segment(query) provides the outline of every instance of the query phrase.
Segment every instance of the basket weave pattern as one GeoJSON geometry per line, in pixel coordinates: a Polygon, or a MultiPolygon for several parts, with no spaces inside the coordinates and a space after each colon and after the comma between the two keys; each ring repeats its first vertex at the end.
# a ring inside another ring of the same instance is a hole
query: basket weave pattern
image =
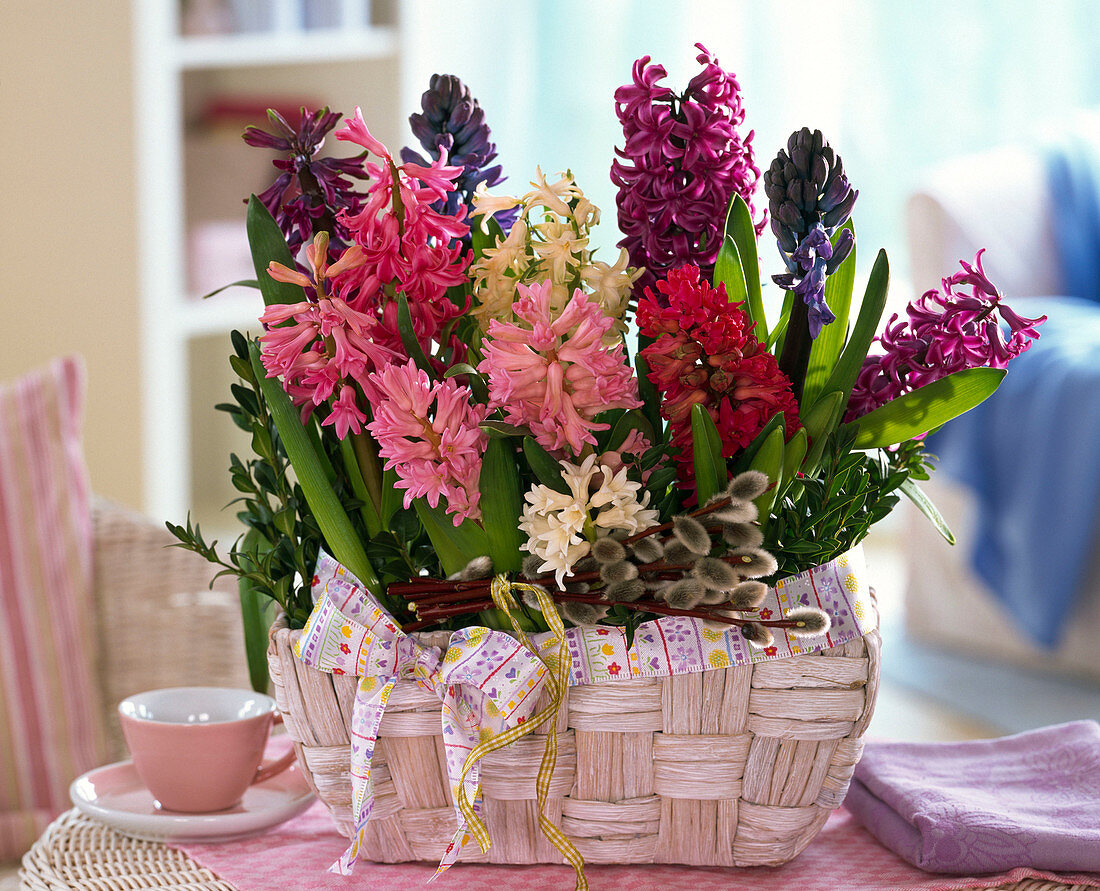
{"type": "MultiPolygon", "coordinates": [[[[672,677],[641,678],[570,688],[557,717],[558,758],[546,810],[589,863],[674,863],[722,866],[778,865],[796,856],[815,836],[846,793],[873,710],[879,678],[880,637],[875,630],[862,638],[809,655],[672,677]]],[[[439,698],[412,681],[398,680],[391,695],[372,762],[375,802],[362,858],[377,862],[438,861],[457,826],[444,763],[439,698]]],[[[276,699],[310,785],[329,808],[342,835],[352,833],[349,725],[357,681],[350,676],[333,676],[302,665],[291,651],[300,631],[290,631],[281,617],[273,628],[268,655],[276,699]]],[[[550,724],[482,760],[483,814],[493,844],[486,855],[473,843],[464,848],[460,860],[502,863],[561,863],[561,854],[543,837],[537,822],[535,782],[550,724]]],[[[448,633],[419,634],[421,644],[446,646],[448,633]]]]}

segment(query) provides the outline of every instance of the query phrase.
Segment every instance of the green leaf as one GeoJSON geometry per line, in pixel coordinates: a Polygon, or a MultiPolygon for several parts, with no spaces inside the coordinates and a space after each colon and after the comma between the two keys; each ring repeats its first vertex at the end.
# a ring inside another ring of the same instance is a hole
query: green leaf
{"type": "Polygon", "coordinates": [[[471,365],[464,363],[459,363],[449,368],[444,374],[444,378],[449,379],[461,375],[468,376],[467,384],[477,401],[482,404],[487,403],[489,399],[487,383],[484,377],[471,365]]]}
{"type": "Polygon", "coordinates": [[[294,260],[278,225],[261,201],[253,194],[249,199],[246,217],[246,229],[257,280],[265,305],[296,303],[305,300],[304,291],[300,286],[276,281],[267,272],[269,262],[276,261],[291,269],[295,268],[294,260]]]}
{"type": "Polygon", "coordinates": [[[254,341],[250,345],[251,358],[256,377],[303,493],[334,558],[346,566],[373,595],[382,595],[382,587],[355,531],[329,481],[324,468],[301,421],[299,410],[295,407],[277,379],[265,377],[261,363],[258,344],[254,341]]]}
{"type": "Polygon", "coordinates": [[[405,490],[397,488],[396,483],[398,479],[395,469],[383,470],[382,481],[382,499],[379,511],[382,528],[390,528],[392,519],[397,511],[402,507],[405,490]]]}
{"type": "Polygon", "coordinates": [[[805,428],[811,442],[809,450],[803,462],[804,472],[810,476],[816,475],[824,450],[841,418],[842,408],[846,400],[845,395],[839,391],[833,391],[818,399],[802,419],[805,428]]]}
{"type": "Polygon", "coordinates": [[[256,289],[260,288],[259,281],[252,279],[243,279],[227,284],[205,294],[200,298],[204,300],[214,296],[230,288],[237,287],[246,287],[256,289]]]}
{"type": "Polygon", "coordinates": [[[772,430],[762,444],[750,464],[750,468],[764,473],[775,484],[755,500],[762,520],[767,520],[782,483],[785,448],[785,430],[782,424],[772,430]]]}
{"type": "Polygon", "coordinates": [[[503,421],[492,419],[483,421],[479,426],[491,437],[504,438],[513,436],[520,437],[530,434],[528,428],[516,426],[503,421]]]}
{"type": "Polygon", "coordinates": [[[889,265],[886,252],[880,249],[873,266],[855,326],[834,368],[820,392],[829,393],[839,390],[843,395],[842,411],[846,406],[851,392],[877,330],[886,302],[889,284],[889,265]]]}
{"type": "Polygon", "coordinates": [[[721,452],[721,440],[713,420],[702,405],[694,404],[691,413],[693,453],[697,496],[700,505],[706,504],[711,498],[725,488],[727,477],[726,463],[721,452]]]}
{"type": "MultiPolygon", "coordinates": [[[[715,288],[722,286],[730,303],[744,304],[747,298],[747,290],[737,246],[731,237],[726,236],[716,258],[713,277],[713,283],[715,288]]],[[[743,304],[742,309],[749,315],[750,310],[749,306],[743,304]]]]}
{"type": "Polygon", "coordinates": [[[743,309],[757,325],[755,332],[757,338],[763,342],[768,340],[768,328],[763,305],[756,234],[749,207],[740,194],[734,194],[728,211],[725,228],[725,236],[732,239],[736,247],[738,259],[746,288],[746,297],[743,309]]]}
{"type": "MultiPolygon", "coordinates": [[[[241,576],[238,583],[246,657],[251,685],[255,691],[266,694],[269,684],[267,657],[268,631],[270,626],[273,601],[250,579],[241,576]]],[[[240,550],[250,555],[249,562],[258,569],[260,563],[260,549],[265,544],[261,535],[255,529],[249,529],[243,537],[240,550]]]]}
{"type": "Polygon", "coordinates": [[[784,481],[790,481],[801,468],[804,459],[806,455],[808,444],[807,428],[803,427],[797,430],[785,447],[782,471],[782,477],[784,481]]]}
{"type": "Polygon", "coordinates": [[[927,496],[912,479],[906,478],[901,484],[899,488],[932,523],[935,528],[950,545],[956,545],[956,538],[939,511],[927,496]]]}
{"type": "Polygon", "coordinates": [[[524,454],[531,469],[540,482],[548,487],[564,494],[570,494],[569,486],[563,478],[561,465],[530,436],[525,436],[523,442],[524,454]]]}
{"type": "Polygon", "coordinates": [[[435,373],[415,333],[407,296],[402,292],[397,295],[397,313],[398,333],[409,357],[413,359],[418,368],[434,378],[435,373]]]}
{"type": "Polygon", "coordinates": [[[632,409],[623,413],[614,424],[608,438],[605,450],[617,450],[625,441],[631,430],[637,429],[650,443],[654,443],[656,439],[655,432],[648,420],[642,412],[636,409],[632,409]]]}
{"type": "Polygon", "coordinates": [[[525,537],[518,527],[519,519],[523,506],[523,498],[515,449],[510,440],[492,439],[488,442],[483,458],[479,484],[482,522],[488,541],[489,551],[496,572],[512,572],[521,569],[521,546],[525,541],[525,537]]]}
{"type": "Polygon", "coordinates": [[[772,353],[778,357],[782,354],[785,343],[785,338],[793,307],[795,296],[793,291],[787,290],[784,295],[781,311],[780,321],[766,342],[772,353]]]}
{"type": "Polygon", "coordinates": [[[737,457],[732,470],[734,475],[750,468],[757,453],[764,443],[776,428],[783,427],[785,430],[785,419],[783,413],[776,412],[754,438],[737,457]]]}
{"type": "Polygon", "coordinates": [[[351,438],[347,437],[340,441],[340,450],[346,478],[350,481],[354,495],[361,502],[360,513],[368,534],[372,538],[380,533],[383,529],[379,514],[366,486],[355,452],[351,438]]]}
{"type": "MultiPolygon", "coordinates": [[[[825,301],[836,317],[834,321],[823,328],[811,347],[810,359],[803,390],[803,404],[810,404],[822,392],[826,382],[842,350],[847,332],[850,307],[853,295],[856,260],[856,246],[853,246],[850,254],[825,282],[825,301]]],[[[849,220],[834,235],[832,242],[834,246],[844,229],[854,231],[853,221],[849,220]]]]}
{"type": "Polygon", "coordinates": [[[857,428],[854,444],[855,449],[881,448],[905,441],[940,426],[976,406],[996,390],[1006,373],[1006,369],[970,368],[947,376],[901,396],[857,419],[849,425],[857,428]]]}
{"type": "Polygon", "coordinates": [[[430,539],[444,571],[448,575],[459,572],[472,560],[478,556],[489,555],[488,539],[484,530],[471,520],[464,520],[459,526],[455,527],[450,516],[446,516],[444,501],[434,509],[422,498],[417,498],[413,502],[417,515],[430,539]]]}
{"type": "Polygon", "coordinates": [[[473,258],[472,263],[478,262],[483,256],[486,249],[497,247],[498,239],[503,240],[505,236],[501,226],[493,216],[489,218],[485,226],[490,230],[486,233],[482,229],[483,214],[475,214],[470,220],[471,245],[473,250],[473,258]]]}
{"type": "Polygon", "coordinates": [[[800,419],[807,431],[808,437],[815,442],[827,436],[836,425],[839,406],[844,399],[844,394],[839,391],[833,391],[819,398],[800,419]]]}

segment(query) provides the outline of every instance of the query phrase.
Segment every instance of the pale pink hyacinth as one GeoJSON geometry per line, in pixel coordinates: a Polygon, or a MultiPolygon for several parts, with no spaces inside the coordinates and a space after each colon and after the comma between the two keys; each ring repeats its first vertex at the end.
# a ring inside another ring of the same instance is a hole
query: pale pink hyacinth
{"type": "Polygon", "coordinates": [[[608,408],[640,408],[635,380],[620,342],[607,347],[602,339],[614,323],[578,288],[559,315],[552,308],[552,282],[518,286],[521,297],[512,307],[518,322],[491,321],[478,370],[488,377],[490,408],[502,408],[509,423],[529,428],[538,443],[552,452],[568,447],[576,455],[588,444],[595,445],[594,431],[608,429],[608,425],[594,422],[592,417],[608,408]]]}
{"type": "Polygon", "coordinates": [[[385,469],[395,469],[399,478],[396,487],[405,490],[404,507],[408,509],[416,498],[424,498],[433,509],[445,498],[447,511],[456,527],[465,519],[480,519],[479,490],[481,459],[487,444],[487,435],[479,428],[488,411],[484,405],[470,404],[471,391],[450,379],[434,382],[410,360],[404,364],[394,364],[372,375],[368,389],[375,418],[366,426],[379,445],[379,455],[386,460],[385,469]]]}
{"type": "Polygon", "coordinates": [[[356,311],[340,298],[326,294],[326,285],[333,284],[363,262],[362,251],[356,246],[347,249],[334,264],[327,264],[327,239],[322,237],[307,247],[306,255],[313,272],[313,279],[273,261],[267,271],[275,280],[303,286],[311,299],[292,304],[271,304],[260,317],[266,331],[260,336],[261,360],[269,377],[281,378],[284,388],[306,417],[316,408],[336,395],[331,411],[322,423],[334,426],[339,437],[360,432],[366,416],[357,404],[358,394],[352,382],[365,386],[369,373],[393,362],[397,354],[376,342],[370,334],[377,323],[373,317],[356,311]]]}

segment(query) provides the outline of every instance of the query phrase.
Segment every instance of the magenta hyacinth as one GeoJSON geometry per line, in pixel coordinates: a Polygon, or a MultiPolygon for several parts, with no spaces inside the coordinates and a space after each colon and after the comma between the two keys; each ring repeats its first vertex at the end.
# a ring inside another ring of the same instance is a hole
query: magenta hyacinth
{"type": "Polygon", "coordinates": [[[1030,319],[1021,316],[1004,304],[1002,295],[985,273],[981,260],[984,249],[978,252],[973,264],[960,260],[962,271],[942,280],[942,291],[931,289],[909,304],[906,321],[894,314],[878,341],[884,349],[883,354],[869,356],[862,367],[850,399],[846,420],[857,418],[902,395],[955,372],[974,367],[1005,368],[1010,360],[1025,352],[1039,335],[1037,326],[1046,320],[1046,316],[1030,319]]]}
{"type": "MultiPolygon", "coordinates": [[[[702,44],[696,44],[703,70],[692,79],[681,96],[659,83],[668,74],[663,66],[651,64],[649,55],[635,61],[632,82],[615,92],[616,110],[626,141],[612,165],[611,178],[619,188],[617,199],[620,229],[625,236],[618,246],[628,249],[631,265],[647,270],[634,287],[639,295],[671,269],[696,264],[709,280],[721,241],[728,202],[736,192],[753,208],[752,194],[761,173],[754,163],[753,132],[743,135],[739,132],[745,116],[736,76],[722,69],[702,44]]],[[[761,231],[766,221],[761,217],[756,230],[761,231]]]]}

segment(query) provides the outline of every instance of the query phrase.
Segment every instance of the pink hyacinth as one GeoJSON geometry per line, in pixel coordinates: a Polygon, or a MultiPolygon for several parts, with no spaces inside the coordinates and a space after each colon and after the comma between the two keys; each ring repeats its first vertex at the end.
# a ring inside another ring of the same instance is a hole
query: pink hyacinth
{"type": "Polygon", "coordinates": [[[906,320],[900,321],[895,313],[878,340],[884,349],[883,354],[870,356],[864,362],[851,395],[846,420],[853,420],[904,394],[955,372],[974,367],[1005,368],[1010,360],[1022,354],[1038,336],[1037,326],[1046,320],[1045,316],[1033,319],[1020,316],[1004,303],[1001,294],[985,273],[981,260],[984,249],[978,252],[973,264],[960,260],[962,271],[942,280],[942,291],[931,289],[908,305],[906,320]],[[1008,330],[1007,339],[1001,327],[1002,321],[1008,330]]]}
{"type": "Polygon", "coordinates": [[[552,452],[568,446],[576,456],[588,444],[595,444],[594,431],[608,429],[608,425],[594,422],[591,418],[608,408],[640,408],[635,378],[626,362],[622,344],[607,347],[602,340],[615,323],[578,289],[556,319],[551,308],[552,283],[548,281],[530,286],[519,284],[520,299],[512,306],[519,323],[491,321],[478,370],[488,377],[491,408],[502,408],[509,423],[528,427],[539,444],[552,452]]]}
{"type": "Polygon", "coordinates": [[[266,329],[260,337],[261,359],[269,377],[278,377],[296,405],[302,407],[304,417],[337,394],[330,416],[323,423],[334,425],[341,439],[349,432],[359,433],[366,415],[354,404],[357,395],[350,381],[365,387],[368,373],[391,363],[396,355],[394,351],[376,342],[372,334],[378,323],[375,318],[355,310],[339,297],[328,295],[326,286],[337,285],[342,277],[363,261],[359,247],[348,248],[334,264],[327,264],[327,240],[322,236],[307,247],[307,258],[313,271],[312,280],[300,272],[272,262],[268,271],[273,279],[302,286],[310,299],[294,304],[273,304],[267,307],[260,319],[266,329]]]}
{"type": "MultiPolygon", "coordinates": [[[[358,107],[355,115],[336,135],[337,139],[354,142],[382,159],[382,163],[365,162],[364,168],[371,180],[364,203],[357,212],[341,214],[340,219],[364,254],[364,263],[343,281],[340,293],[353,308],[378,316],[381,323],[375,333],[376,340],[398,352],[404,353],[398,330],[396,295],[403,292],[407,296],[415,334],[427,353],[432,352],[428,345],[439,338],[448,324],[468,310],[447,297],[447,288],[464,283],[469,257],[459,240],[469,232],[463,205],[453,217],[439,213],[430,205],[446,198],[456,189],[455,180],[463,174],[463,166],[448,166],[445,154],[428,166],[413,163],[395,164],[386,146],[369,133],[358,107]]],[[[453,337],[449,345],[460,355],[465,347],[453,337]]]]}
{"type": "Polygon", "coordinates": [[[480,518],[478,489],[482,456],[488,437],[479,427],[489,410],[484,406],[470,404],[471,391],[450,378],[435,383],[411,361],[404,364],[394,364],[371,376],[368,389],[375,418],[366,426],[379,444],[379,455],[386,460],[385,469],[395,469],[399,479],[395,486],[405,490],[404,507],[408,509],[416,498],[424,498],[434,509],[444,497],[447,511],[457,527],[466,518],[480,518]]]}

